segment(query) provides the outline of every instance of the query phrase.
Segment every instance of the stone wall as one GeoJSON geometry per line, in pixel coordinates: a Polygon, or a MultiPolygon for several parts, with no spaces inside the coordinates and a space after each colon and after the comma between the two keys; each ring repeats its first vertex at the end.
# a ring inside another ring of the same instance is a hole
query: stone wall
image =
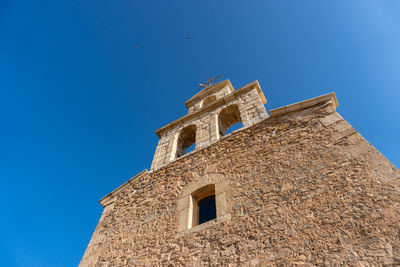
{"type": "Polygon", "coordinates": [[[143,173],[128,183],[118,192],[107,197],[103,214],[82,260],[81,266],[292,266],[337,266],[341,265],[358,266],[396,266],[400,264],[400,172],[345,121],[332,107],[332,103],[328,102],[266,119],[252,126],[223,137],[212,145],[192,153],[154,171],[143,173]],[[191,229],[182,229],[180,222],[183,206],[178,207],[178,200],[183,198],[193,184],[208,177],[217,177],[223,184],[225,204],[225,215],[191,229]]]}

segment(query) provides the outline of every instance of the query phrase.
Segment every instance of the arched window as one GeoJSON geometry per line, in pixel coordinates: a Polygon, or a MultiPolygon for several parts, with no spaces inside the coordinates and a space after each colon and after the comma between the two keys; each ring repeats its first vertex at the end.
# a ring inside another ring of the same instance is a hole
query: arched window
{"type": "Polygon", "coordinates": [[[231,216],[229,212],[230,203],[227,202],[227,192],[230,188],[224,175],[217,173],[209,173],[204,176],[198,176],[195,180],[188,184],[183,189],[177,202],[176,211],[177,209],[178,223],[178,232],[193,231],[197,231],[213,225],[220,222],[230,220],[231,216]],[[196,227],[201,224],[203,226],[196,227]]]}
{"type": "Polygon", "coordinates": [[[175,158],[177,158],[185,154],[188,148],[195,144],[196,140],[196,126],[194,125],[189,125],[182,129],[178,137],[176,150],[176,154],[175,158]]]}
{"type": "Polygon", "coordinates": [[[193,227],[214,219],[217,217],[216,211],[215,184],[211,184],[197,190],[192,194],[193,204],[193,212],[192,217],[193,227]]]}
{"type": "Polygon", "coordinates": [[[215,95],[210,95],[212,96],[209,96],[205,99],[203,100],[202,107],[208,106],[209,105],[217,100],[215,95]]]}
{"type": "Polygon", "coordinates": [[[239,109],[237,105],[231,105],[221,110],[218,117],[218,121],[219,135],[221,137],[232,131],[242,127],[243,126],[242,121],[240,114],[239,109]]]}

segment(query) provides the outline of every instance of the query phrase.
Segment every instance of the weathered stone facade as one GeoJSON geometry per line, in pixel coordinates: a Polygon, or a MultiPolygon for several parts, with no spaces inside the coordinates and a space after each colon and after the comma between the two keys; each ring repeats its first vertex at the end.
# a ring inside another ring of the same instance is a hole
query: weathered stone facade
{"type": "Polygon", "coordinates": [[[81,262],[81,266],[342,266],[396,266],[400,264],[400,171],[394,166],[347,123],[335,110],[337,105],[334,93],[270,111],[270,116],[254,124],[222,137],[218,140],[151,171],[144,171],[101,200],[104,210],[100,220],[81,262]],[[217,219],[191,228],[187,224],[190,210],[188,198],[191,192],[208,184],[215,185],[217,208],[217,219]]]}

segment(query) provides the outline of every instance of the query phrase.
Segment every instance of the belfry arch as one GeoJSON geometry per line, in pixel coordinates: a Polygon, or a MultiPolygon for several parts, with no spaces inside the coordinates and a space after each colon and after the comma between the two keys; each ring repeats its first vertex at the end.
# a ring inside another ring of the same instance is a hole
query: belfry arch
{"type": "Polygon", "coordinates": [[[184,127],[180,132],[178,136],[176,147],[176,151],[175,158],[178,158],[185,154],[187,149],[196,142],[196,132],[197,128],[196,125],[192,124],[191,125],[184,127]]]}
{"type": "Polygon", "coordinates": [[[221,137],[225,135],[227,130],[232,126],[237,123],[238,123],[242,122],[238,105],[234,104],[222,109],[218,115],[218,131],[219,137],[221,137]]]}

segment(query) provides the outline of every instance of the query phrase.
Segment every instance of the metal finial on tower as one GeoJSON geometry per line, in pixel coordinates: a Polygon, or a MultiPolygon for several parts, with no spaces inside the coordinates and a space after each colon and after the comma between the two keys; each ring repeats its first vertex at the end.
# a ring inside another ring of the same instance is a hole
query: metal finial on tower
{"type": "Polygon", "coordinates": [[[212,78],[208,78],[206,83],[202,84],[203,83],[199,83],[200,87],[197,89],[206,88],[212,85],[212,83],[222,76],[223,75],[219,75],[219,76],[212,78]]]}

